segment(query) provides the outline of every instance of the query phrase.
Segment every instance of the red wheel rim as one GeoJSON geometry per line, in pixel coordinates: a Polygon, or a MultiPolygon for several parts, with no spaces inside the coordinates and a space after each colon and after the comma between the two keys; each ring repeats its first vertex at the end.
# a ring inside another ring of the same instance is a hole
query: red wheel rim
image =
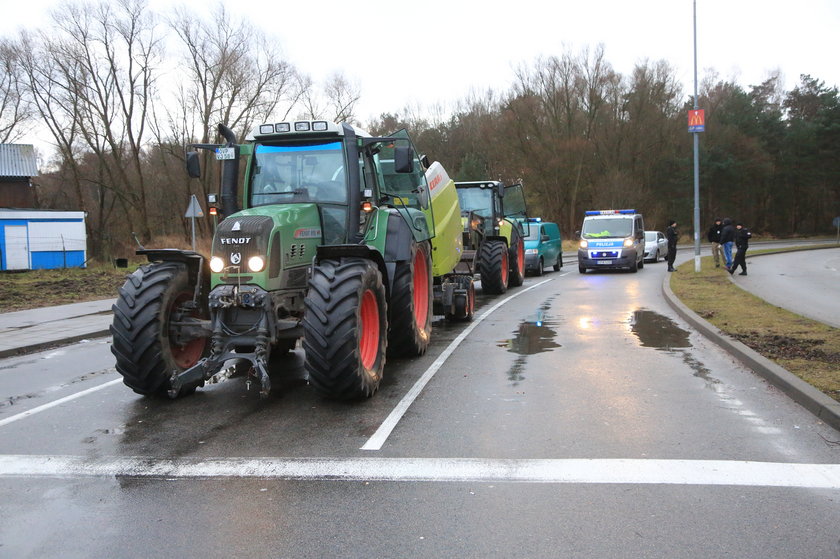
{"type": "Polygon", "coordinates": [[[502,252],[501,273],[501,279],[504,286],[508,286],[509,265],[507,249],[502,252]]]}
{"type": "Polygon", "coordinates": [[[413,294],[414,292],[414,309],[417,326],[421,330],[425,329],[429,309],[428,306],[429,288],[428,283],[428,268],[424,252],[418,249],[415,254],[414,263],[413,294]]]}
{"type": "MultiPolygon", "coordinates": [[[[196,338],[181,345],[170,341],[169,345],[170,353],[176,365],[183,370],[188,368],[196,364],[203,354],[206,342],[206,338],[196,338]]],[[[178,295],[173,302],[169,310],[168,317],[171,317],[174,311],[183,303],[192,299],[192,294],[184,292],[178,295]]],[[[195,316],[194,312],[190,316],[195,316]]]]}
{"type": "Polygon", "coordinates": [[[375,363],[379,348],[380,327],[379,320],[379,307],[374,293],[370,290],[366,290],[363,295],[361,303],[360,314],[360,325],[359,348],[361,356],[362,365],[367,369],[371,369],[375,363]]]}
{"type": "Polygon", "coordinates": [[[517,250],[517,260],[518,274],[520,277],[524,277],[525,260],[524,257],[524,241],[520,238],[518,243],[517,250]]]}

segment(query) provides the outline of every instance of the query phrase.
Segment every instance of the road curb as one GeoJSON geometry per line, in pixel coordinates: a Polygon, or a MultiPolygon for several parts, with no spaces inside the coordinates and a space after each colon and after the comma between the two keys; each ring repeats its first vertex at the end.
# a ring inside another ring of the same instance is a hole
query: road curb
{"type": "Polygon", "coordinates": [[[59,347],[78,342],[83,340],[110,336],[110,329],[103,329],[70,336],[66,336],[62,338],[3,350],[0,350],[0,358],[14,357],[24,355],[51,348],[59,347]]]}
{"type": "Polygon", "coordinates": [[[670,275],[665,275],[662,286],[663,295],[670,306],[685,320],[701,333],[786,394],[825,423],[840,431],[840,402],[836,401],[774,362],[764,357],[744,344],[731,338],[716,327],[696,314],[679,300],[670,288],[670,275]]]}

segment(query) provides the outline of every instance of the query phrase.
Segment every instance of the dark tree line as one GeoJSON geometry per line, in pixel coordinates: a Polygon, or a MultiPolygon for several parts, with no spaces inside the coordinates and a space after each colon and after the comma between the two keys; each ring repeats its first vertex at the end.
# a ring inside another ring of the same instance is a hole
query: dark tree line
{"type": "MultiPolygon", "coordinates": [[[[257,123],[292,118],[321,118],[360,124],[355,114],[360,87],[338,73],[319,85],[284,57],[275,40],[218,6],[208,18],[181,10],[166,14],[152,14],[143,0],[119,0],[115,2],[65,4],[53,15],[54,25],[0,40],[0,62],[5,70],[0,81],[0,141],[25,141],[25,135],[36,123],[49,129],[56,151],[49,172],[38,178],[38,200],[42,207],[87,210],[91,253],[105,259],[130,251],[132,233],[153,246],[185,246],[191,227],[183,215],[191,193],[203,200],[218,187],[215,162],[205,159],[202,181],[188,179],[184,170],[184,145],[217,141],[215,127],[222,121],[241,137],[257,123]]],[[[669,217],[678,220],[688,234],[693,214],[692,137],[687,131],[687,110],[694,106],[666,61],[641,61],[628,76],[614,71],[601,46],[575,53],[567,52],[522,64],[506,90],[491,90],[462,99],[448,116],[420,116],[407,110],[400,114],[385,114],[361,126],[376,135],[407,127],[419,149],[442,163],[456,180],[498,179],[524,182],[532,214],[559,222],[567,239],[579,225],[585,209],[632,207],[644,212],[648,228],[662,228],[669,217]]],[[[701,195],[703,228],[715,217],[727,216],[744,221],[757,232],[776,235],[830,233],[832,217],[840,214],[840,101],[837,88],[804,74],[793,91],[783,91],[779,75],[746,89],[711,75],[704,80],[699,104],[706,112],[706,132],[701,135],[701,195]]],[[[206,241],[211,231],[208,220],[198,230],[206,241]]]]}
{"type": "MultiPolygon", "coordinates": [[[[612,69],[601,48],[540,59],[520,68],[515,82],[506,92],[494,92],[462,102],[450,119],[439,122],[383,114],[371,129],[381,133],[399,124],[412,129],[420,149],[442,162],[452,176],[462,180],[488,178],[524,182],[532,214],[559,222],[567,238],[580,226],[584,210],[631,207],[643,212],[649,228],[663,228],[670,217],[681,223],[683,233],[690,233],[694,209],[692,136],[687,131],[687,113],[694,101],[683,92],[672,68],[664,61],[638,63],[631,74],[623,77],[612,69]]],[[[705,229],[716,216],[741,220],[757,232],[777,236],[831,234],[833,219],[840,214],[840,102],[837,88],[804,74],[793,91],[782,91],[778,74],[748,89],[712,76],[705,78],[698,103],[706,111],[706,130],[700,137],[701,228],[705,229]]]]}

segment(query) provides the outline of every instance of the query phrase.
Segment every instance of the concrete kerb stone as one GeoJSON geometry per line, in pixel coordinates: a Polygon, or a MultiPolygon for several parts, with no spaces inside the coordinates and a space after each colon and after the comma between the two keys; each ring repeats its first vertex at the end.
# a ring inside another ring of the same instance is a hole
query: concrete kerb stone
{"type": "Polygon", "coordinates": [[[83,334],[66,335],[58,339],[31,344],[15,348],[5,349],[0,349],[0,358],[14,357],[48,349],[71,344],[87,339],[94,339],[104,337],[110,335],[110,329],[102,329],[87,332],[83,334]]]}
{"type": "Polygon", "coordinates": [[[744,344],[729,337],[713,325],[692,311],[677,298],[670,288],[670,273],[663,279],[662,290],[668,304],[685,320],[701,333],[786,394],[825,423],[840,431],[840,402],[836,401],[774,362],[764,357],[744,344]]]}

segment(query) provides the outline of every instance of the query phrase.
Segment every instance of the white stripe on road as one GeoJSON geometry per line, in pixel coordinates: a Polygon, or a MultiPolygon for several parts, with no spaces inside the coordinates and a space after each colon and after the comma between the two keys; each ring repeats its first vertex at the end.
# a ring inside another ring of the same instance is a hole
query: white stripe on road
{"type": "Polygon", "coordinates": [[[47,410],[65,403],[79,398],[111,386],[118,383],[122,382],[122,377],[105,383],[79,392],[59,399],[23,412],[7,418],[0,421],[0,427],[14,422],[47,410]]]}
{"type": "Polygon", "coordinates": [[[0,477],[128,477],[184,479],[205,478],[248,478],[292,480],[380,481],[401,482],[514,482],[580,484],[649,484],[755,486],[828,489],[840,489],[840,464],[802,464],[743,461],[607,459],[508,459],[364,458],[252,458],[162,459],[147,457],[101,458],[63,456],[0,455],[0,477]]]}
{"type": "Polygon", "coordinates": [[[417,398],[422,390],[453,352],[478,325],[482,321],[500,307],[509,301],[551,280],[547,279],[540,282],[502,300],[479,316],[454,339],[425,372],[398,404],[367,442],[359,449],[364,450],[380,450],[391,433],[415,399],[417,398]]]}

